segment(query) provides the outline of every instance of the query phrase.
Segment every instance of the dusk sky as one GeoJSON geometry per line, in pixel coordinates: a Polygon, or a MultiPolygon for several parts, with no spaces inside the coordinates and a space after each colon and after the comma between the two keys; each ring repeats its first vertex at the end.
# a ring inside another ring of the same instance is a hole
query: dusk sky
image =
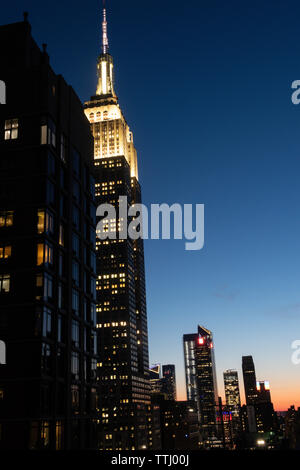
{"type": "MultiPolygon", "coordinates": [[[[110,51],[115,62],[116,88],[120,104],[133,133],[138,155],[139,173],[144,203],[205,203],[205,247],[199,251],[185,251],[184,241],[145,241],[145,252],[150,358],[151,363],[176,363],[179,398],[185,399],[182,334],[196,332],[198,323],[212,330],[214,337],[219,393],[223,395],[223,371],[229,368],[238,369],[241,389],[244,398],[241,364],[241,355],[253,355],[258,379],[269,379],[272,399],[277,410],[283,410],[292,404],[300,407],[300,367],[291,363],[291,342],[300,338],[300,196],[300,107],[291,103],[291,83],[300,77],[300,6],[298,1],[196,0],[187,1],[167,0],[161,2],[130,0],[107,0],[110,51]]],[[[101,0],[42,2],[17,0],[1,6],[1,24],[21,21],[23,11],[28,10],[33,36],[39,45],[47,43],[51,66],[72,85],[83,102],[96,92],[96,62],[101,46],[101,0]]]]}

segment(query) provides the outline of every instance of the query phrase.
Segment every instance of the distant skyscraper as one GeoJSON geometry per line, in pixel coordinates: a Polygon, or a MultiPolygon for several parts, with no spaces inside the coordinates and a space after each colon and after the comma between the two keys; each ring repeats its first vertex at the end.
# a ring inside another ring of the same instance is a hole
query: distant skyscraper
{"type": "Polygon", "coordinates": [[[96,448],[97,390],[96,376],[97,356],[96,328],[95,215],[92,136],[79,99],[71,87],[67,85],[61,75],[56,75],[49,64],[49,57],[45,49],[41,51],[31,36],[31,27],[25,15],[24,22],[0,26],[1,79],[6,81],[7,105],[0,105],[0,151],[1,157],[0,188],[0,338],[5,341],[7,348],[7,365],[0,365],[0,447],[23,449],[71,449],[96,448]]]}
{"type": "Polygon", "coordinates": [[[201,426],[200,430],[205,438],[214,436],[216,433],[216,406],[218,402],[217,383],[216,378],[214,352],[213,339],[212,332],[202,326],[198,326],[198,333],[192,334],[187,334],[183,336],[183,340],[185,364],[186,378],[187,399],[196,401],[198,405],[199,417],[201,426]]]}
{"type": "Polygon", "coordinates": [[[251,405],[255,403],[257,398],[256,381],[256,377],[255,368],[252,356],[242,356],[242,366],[244,383],[246,403],[247,405],[251,405]]]}
{"type": "Polygon", "coordinates": [[[267,381],[257,381],[256,389],[257,391],[257,403],[266,403],[271,402],[270,387],[269,382],[267,381]]]}
{"type": "Polygon", "coordinates": [[[275,431],[277,424],[277,417],[272,404],[271,399],[269,381],[257,381],[257,395],[255,407],[256,422],[257,432],[266,432],[275,431]]]}
{"type": "Polygon", "coordinates": [[[125,206],[126,216],[129,205],[141,202],[141,191],[138,179],[137,156],[133,141],[133,135],[129,128],[118,102],[114,87],[113,58],[108,52],[106,9],[103,9],[103,43],[97,66],[98,78],[96,93],[85,105],[85,113],[89,120],[94,138],[94,162],[96,174],[96,199],[97,205],[108,203],[114,207],[116,212],[98,232],[97,248],[97,321],[100,359],[98,365],[100,388],[100,423],[103,429],[100,448],[111,450],[124,450],[143,449],[148,447],[146,430],[148,423],[148,413],[150,401],[149,365],[143,239],[126,238],[130,217],[124,219],[119,204],[119,197],[128,197],[125,206]],[[117,231],[116,239],[105,239],[107,231],[117,231]]]}
{"type": "Polygon", "coordinates": [[[234,406],[239,407],[240,405],[240,394],[239,385],[238,374],[236,370],[227,370],[223,373],[224,379],[225,394],[226,400],[226,405],[229,406],[234,406]]]}
{"type": "Polygon", "coordinates": [[[149,370],[150,387],[151,395],[156,394],[161,394],[162,392],[162,385],[161,370],[161,366],[160,364],[156,364],[152,366],[151,366],[149,370]]]}
{"type": "Polygon", "coordinates": [[[236,437],[239,432],[241,428],[240,409],[240,394],[239,385],[238,374],[236,370],[226,370],[223,375],[224,377],[224,384],[226,401],[227,411],[231,414],[232,420],[231,418],[232,429],[231,429],[233,437],[236,437]]]}
{"type": "Polygon", "coordinates": [[[163,386],[163,393],[167,394],[169,400],[170,399],[176,400],[176,382],[175,365],[169,364],[167,365],[163,365],[162,368],[162,372],[164,381],[163,386]]]}

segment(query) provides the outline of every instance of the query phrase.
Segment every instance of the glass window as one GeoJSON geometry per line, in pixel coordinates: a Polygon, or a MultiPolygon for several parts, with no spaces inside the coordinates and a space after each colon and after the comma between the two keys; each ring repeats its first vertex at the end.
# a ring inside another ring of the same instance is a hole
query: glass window
{"type": "Polygon", "coordinates": [[[72,292],[72,306],[73,312],[77,315],[79,315],[79,294],[77,290],[75,289],[73,289],[72,292]]]}
{"type": "Polygon", "coordinates": [[[45,243],[38,243],[37,248],[37,265],[48,264],[52,265],[53,263],[53,246],[47,242],[45,243]]]}
{"type": "Polygon", "coordinates": [[[43,342],[42,347],[41,364],[43,372],[47,374],[50,374],[51,370],[51,348],[49,344],[44,343],[43,342]]]}
{"type": "Polygon", "coordinates": [[[52,328],[52,314],[50,309],[46,308],[44,308],[43,313],[43,336],[45,337],[49,337],[51,336],[52,328]]]}
{"type": "Polygon", "coordinates": [[[12,226],[13,224],[13,211],[1,211],[0,214],[0,227],[5,227],[12,226]]]}
{"type": "Polygon", "coordinates": [[[79,325],[78,321],[74,320],[72,322],[72,345],[77,348],[79,348],[79,325]]]}
{"type": "Polygon", "coordinates": [[[52,204],[56,203],[55,202],[55,190],[54,185],[51,181],[47,180],[46,193],[47,203],[52,204]]]}
{"type": "Polygon", "coordinates": [[[76,285],[79,286],[79,263],[77,261],[73,260],[72,263],[72,278],[76,285]]]}
{"type": "Polygon", "coordinates": [[[72,378],[76,380],[80,379],[79,378],[79,353],[75,352],[72,352],[71,359],[71,373],[73,377],[72,378]]]}
{"type": "Polygon", "coordinates": [[[50,152],[48,154],[48,174],[51,176],[55,175],[55,159],[54,155],[50,152]]]}
{"type": "Polygon", "coordinates": [[[60,224],[59,229],[59,244],[62,246],[64,246],[64,228],[62,224],[60,224]]]}
{"type": "Polygon", "coordinates": [[[3,259],[11,257],[11,252],[12,248],[11,245],[7,245],[3,246],[0,246],[0,259],[3,259]]]}
{"type": "Polygon", "coordinates": [[[80,199],[80,186],[78,182],[74,179],[73,178],[72,190],[73,196],[78,203],[79,203],[80,199]]]}
{"type": "Polygon", "coordinates": [[[63,162],[66,163],[67,148],[67,144],[65,136],[62,133],[61,135],[61,140],[60,153],[60,157],[63,162]]]}
{"type": "Polygon", "coordinates": [[[19,124],[18,119],[12,119],[10,120],[6,120],[5,123],[5,140],[13,140],[18,138],[18,136],[19,124]]]}
{"type": "Polygon", "coordinates": [[[79,238],[77,234],[73,233],[72,236],[72,249],[74,254],[79,258],[79,249],[80,243],[79,238]]]}
{"type": "Polygon", "coordinates": [[[72,213],[72,218],[73,224],[78,230],[79,228],[79,209],[75,206],[73,204],[72,213]]]}
{"type": "Polygon", "coordinates": [[[53,233],[53,228],[54,222],[53,215],[47,211],[43,210],[38,210],[38,215],[37,230],[39,234],[44,233],[53,233]]]}
{"type": "Polygon", "coordinates": [[[10,290],[10,274],[0,274],[0,293],[8,293],[10,290]]]}
{"type": "Polygon", "coordinates": [[[52,147],[56,147],[56,127],[53,121],[49,118],[48,120],[44,119],[42,124],[41,127],[41,145],[45,145],[48,144],[54,146],[52,147]]]}

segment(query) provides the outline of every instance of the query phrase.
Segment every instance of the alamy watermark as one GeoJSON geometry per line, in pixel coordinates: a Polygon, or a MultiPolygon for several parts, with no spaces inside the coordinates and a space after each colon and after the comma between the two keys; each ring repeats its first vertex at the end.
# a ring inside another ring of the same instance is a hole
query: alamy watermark
{"type": "Polygon", "coordinates": [[[174,203],[171,206],[165,203],[159,204],[151,204],[150,210],[143,204],[136,203],[132,205],[128,205],[127,196],[120,196],[118,202],[118,210],[112,205],[107,203],[99,205],[97,209],[96,215],[102,218],[98,223],[96,229],[97,237],[102,240],[129,239],[167,239],[186,240],[185,247],[186,250],[201,250],[204,245],[204,204],[185,204],[174,203]]]}
{"type": "Polygon", "coordinates": [[[300,340],[294,340],[291,345],[291,348],[295,351],[292,353],[291,360],[294,365],[299,365],[300,363],[300,340]]]}

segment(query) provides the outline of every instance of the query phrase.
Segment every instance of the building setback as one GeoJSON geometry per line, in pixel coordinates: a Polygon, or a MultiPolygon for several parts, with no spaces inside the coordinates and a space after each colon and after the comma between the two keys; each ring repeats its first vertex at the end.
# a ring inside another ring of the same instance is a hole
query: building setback
{"type": "Polygon", "coordinates": [[[116,213],[108,217],[97,230],[98,239],[96,243],[97,255],[97,321],[100,359],[98,365],[98,373],[100,389],[100,413],[99,418],[102,428],[100,448],[111,450],[128,450],[151,448],[151,433],[149,429],[150,388],[149,377],[148,342],[143,242],[141,239],[126,238],[128,225],[132,219],[125,220],[120,211],[119,197],[126,197],[125,210],[132,204],[141,202],[141,191],[138,179],[137,156],[133,141],[133,135],[129,128],[118,102],[114,87],[114,71],[113,58],[108,52],[106,9],[103,9],[103,35],[102,52],[99,57],[97,66],[98,78],[96,93],[85,105],[85,113],[89,120],[94,138],[94,161],[96,177],[96,199],[97,205],[109,203],[115,208],[116,213]],[[107,233],[116,231],[116,239],[107,239],[107,233]]]}
{"type": "Polygon", "coordinates": [[[66,84],[62,76],[54,74],[44,45],[42,53],[31,36],[31,28],[25,15],[23,22],[0,27],[1,80],[6,84],[7,104],[0,106],[0,284],[0,337],[6,346],[6,365],[0,365],[0,448],[43,449],[96,448],[96,409],[97,403],[96,370],[97,359],[95,293],[95,212],[92,155],[92,135],[81,104],[72,88],[66,84]]]}

